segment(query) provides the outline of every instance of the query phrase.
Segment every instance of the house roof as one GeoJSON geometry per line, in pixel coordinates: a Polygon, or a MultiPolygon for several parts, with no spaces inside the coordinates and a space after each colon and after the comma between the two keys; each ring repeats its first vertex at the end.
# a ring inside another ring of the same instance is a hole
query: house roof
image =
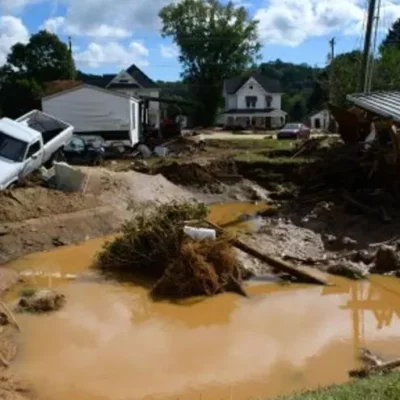
{"type": "Polygon", "coordinates": [[[108,94],[112,96],[122,97],[128,99],[132,99],[137,101],[141,101],[140,100],[132,96],[122,93],[102,88],[84,83],[78,86],[73,87],[56,93],[48,96],[43,97],[42,100],[47,100],[66,94],[77,90],[85,87],[88,88],[102,92],[108,94]]]}
{"type": "Polygon", "coordinates": [[[96,86],[102,88],[106,88],[108,84],[113,80],[116,75],[111,75],[107,74],[109,75],[103,75],[102,77],[98,78],[86,78],[82,81],[85,81],[83,82],[92,86],[96,86]]]}
{"type": "Polygon", "coordinates": [[[112,83],[106,86],[108,87],[106,88],[111,89],[113,88],[118,89],[116,88],[124,89],[135,88],[139,88],[139,85],[138,85],[134,83],[112,83]]]}
{"type": "Polygon", "coordinates": [[[272,93],[281,93],[281,86],[279,81],[270,79],[268,77],[264,76],[259,73],[253,73],[248,77],[236,77],[225,80],[224,85],[225,83],[225,89],[228,94],[234,94],[251,78],[255,79],[263,88],[266,91],[272,93]]]}
{"type": "Polygon", "coordinates": [[[84,80],[84,82],[90,85],[99,87],[104,88],[138,88],[140,84],[141,88],[149,89],[153,88],[156,89],[160,87],[134,64],[132,64],[126,71],[139,85],[123,83],[111,83],[112,81],[118,74],[105,74],[99,78],[93,78],[89,77],[84,80]]]}
{"type": "Polygon", "coordinates": [[[393,91],[391,92],[381,92],[363,93],[348,95],[347,99],[352,102],[357,106],[361,108],[369,111],[379,115],[383,117],[391,118],[396,121],[400,123],[400,91],[393,91]]]}
{"type": "Polygon", "coordinates": [[[138,84],[144,88],[158,88],[158,85],[134,64],[132,64],[126,71],[138,84]]]}

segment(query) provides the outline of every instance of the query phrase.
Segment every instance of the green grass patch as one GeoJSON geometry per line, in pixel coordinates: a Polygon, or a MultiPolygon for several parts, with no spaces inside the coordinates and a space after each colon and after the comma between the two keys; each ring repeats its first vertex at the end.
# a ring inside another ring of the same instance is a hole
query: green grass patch
{"type": "Polygon", "coordinates": [[[207,146],[212,147],[224,149],[244,149],[248,150],[265,149],[265,150],[272,149],[277,149],[290,150],[294,148],[295,141],[291,140],[262,139],[231,139],[227,140],[223,139],[206,139],[207,146]]]}
{"type": "Polygon", "coordinates": [[[396,400],[400,399],[400,373],[394,373],[384,376],[375,377],[367,379],[356,380],[342,385],[334,386],[327,388],[289,396],[285,397],[280,397],[279,400],[396,400]]]}
{"type": "Polygon", "coordinates": [[[296,157],[296,158],[280,156],[270,157],[267,156],[267,153],[259,152],[243,152],[234,156],[235,161],[251,163],[262,163],[268,165],[286,164],[285,165],[291,164],[296,165],[308,163],[311,163],[315,161],[315,159],[310,157],[296,157]]]}

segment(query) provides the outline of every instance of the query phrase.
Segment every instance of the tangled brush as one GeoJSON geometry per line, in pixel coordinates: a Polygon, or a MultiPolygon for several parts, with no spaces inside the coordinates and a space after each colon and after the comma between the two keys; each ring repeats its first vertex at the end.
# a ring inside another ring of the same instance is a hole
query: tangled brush
{"type": "Polygon", "coordinates": [[[185,236],[182,229],[186,221],[201,221],[207,216],[208,210],[203,204],[172,203],[162,205],[151,211],[137,216],[123,226],[122,234],[113,241],[106,244],[97,259],[97,264],[105,273],[131,279],[136,277],[149,278],[157,282],[151,291],[154,296],[180,298],[199,295],[211,295],[225,291],[234,291],[245,294],[239,283],[246,277],[243,269],[236,259],[234,251],[231,247],[229,238],[225,237],[214,240],[195,241],[185,236]]]}
{"type": "Polygon", "coordinates": [[[182,243],[178,257],[169,264],[161,278],[156,283],[152,290],[152,294],[156,297],[183,298],[190,296],[206,295],[210,296],[227,291],[233,291],[243,295],[246,295],[240,284],[242,280],[248,277],[248,273],[244,269],[237,260],[228,238],[222,238],[215,240],[209,240],[197,241],[187,238],[182,243]]]}

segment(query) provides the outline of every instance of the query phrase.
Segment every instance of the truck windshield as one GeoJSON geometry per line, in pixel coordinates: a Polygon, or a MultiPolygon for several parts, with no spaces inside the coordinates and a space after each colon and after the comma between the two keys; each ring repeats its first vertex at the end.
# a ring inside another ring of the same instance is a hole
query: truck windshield
{"type": "Polygon", "coordinates": [[[27,146],[26,142],[19,140],[8,135],[1,131],[0,132],[0,157],[8,159],[12,161],[19,162],[23,161],[27,146]]]}

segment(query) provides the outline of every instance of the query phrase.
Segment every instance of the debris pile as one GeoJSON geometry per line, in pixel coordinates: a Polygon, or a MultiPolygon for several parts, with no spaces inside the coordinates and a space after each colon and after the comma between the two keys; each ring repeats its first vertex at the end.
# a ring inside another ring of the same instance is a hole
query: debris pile
{"type": "Polygon", "coordinates": [[[65,302],[65,296],[56,292],[56,291],[49,289],[42,289],[38,290],[27,290],[23,292],[17,306],[17,312],[43,313],[60,310],[64,306],[65,302]]]}
{"type": "Polygon", "coordinates": [[[158,207],[146,213],[137,216],[123,226],[122,234],[113,241],[106,244],[102,251],[98,256],[97,265],[104,273],[117,276],[121,279],[149,279],[155,284],[152,289],[152,295],[156,297],[181,298],[198,295],[211,295],[227,291],[233,291],[244,294],[240,286],[241,281],[248,276],[236,258],[228,237],[220,237],[215,240],[208,238],[201,240],[193,239],[184,234],[184,226],[189,221],[202,221],[207,215],[208,209],[202,204],[185,204],[169,203],[158,207]]]}
{"type": "Polygon", "coordinates": [[[163,175],[168,179],[174,183],[186,186],[194,186],[201,187],[214,184],[216,183],[217,179],[214,174],[205,167],[195,163],[180,164],[176,162],[168,165],[163,165],[157,169],[157,173],[161,173],[163,175]]]}
{"type": "Polygon", "coordinates": [[[327,272],[332,274],[346,277],[352,279],[363,279],[369,274],[376,274],[391,275],[400,277],[400,254],[396,246],[390,246],[386,244],[382,244],[375,249],[372,247],[369,251],[365,250],[359,251],[353,251],[348,254],[339,260],[333,261],[331,265],[327,268],[327,272]]]}
{"type": "MultiPolygon", "coordinates": [[[[378,208],[385,203],[391,203],[400,198],[397,192],[398,180],[397,168],[390,158],[393,149],[377,145],[366,152],[362,143],[357,145],[345,145],[335,146],[322,153],[314,163],[303,166],[302,172],[304,183],[300,194],[302,202],[318,201],[341,198],[344,202],[366,214],[380,216],[383,212],[378,208]]],[[[314,153],[318,156],[318,152],[314,153]]]]}

